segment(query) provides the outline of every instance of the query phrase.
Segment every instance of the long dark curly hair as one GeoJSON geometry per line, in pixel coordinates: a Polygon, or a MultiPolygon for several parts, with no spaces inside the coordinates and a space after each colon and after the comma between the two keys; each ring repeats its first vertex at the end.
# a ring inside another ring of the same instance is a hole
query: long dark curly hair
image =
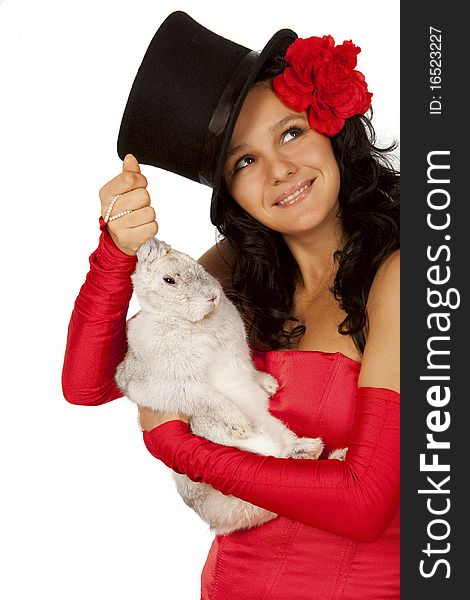
{"type": "MultiPolygon", "coordinates": [[[[396,143],[384,148],[377,147],[374,129],[369,118],[361,114],[350,118],[338,134],[330,138],[340,173],[339,211],[337,216],[341,220],[346,242],[333,256],[338,265],[333,286],[330,290],[346,314],[338,329],[339,334],[352,336],[358,350],[362,355],[365,345],[364,329],[367,323],[366,304],[371,284],[379,266],[390,253],[399,247],[399,175],[389,159],[390,152],[396,148],[396,143]]],[[[222,237],[226,238],[235,256],[231,282],[233,291],[230,295],[231,299],[245,316],[250,324],[249,337],[253,334],[260,349],[288,348],[302,337],[306,330],[305,325],[299,324],[288,330],[284,329],[286,322],[300,323],[292,313],[294,292],[300,276],[299,268],[281,234],[266,227],[253,218],[234,201],[223,183],[217,203],[216,225],[222,237]]],[[[257,84],[272,85],[273,78],[285,68],[287,64],[282,57],[277,57],[258,77],[257,84]]]]}

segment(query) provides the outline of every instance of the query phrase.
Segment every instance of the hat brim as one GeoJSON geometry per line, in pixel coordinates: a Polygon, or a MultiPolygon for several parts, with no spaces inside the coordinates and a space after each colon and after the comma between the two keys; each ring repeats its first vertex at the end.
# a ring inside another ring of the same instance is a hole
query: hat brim
{"type": "Polygon", "coordinates": [[[274,34],[259,55],[258,59],[254,65],[252,70],[246,80],[233,106],[228,119],[220,145],[215,167],[213,181],[213,191],[211,200],[210,217],[213,224],[216,224],[216,220],[220,189],[222,181],[226,155],[236,122],[246,96],[262,70],[268,62],[278,55],[284,56],[287,49],[298,37],[296,33],[289,29],[283,29],[274,34]]]}

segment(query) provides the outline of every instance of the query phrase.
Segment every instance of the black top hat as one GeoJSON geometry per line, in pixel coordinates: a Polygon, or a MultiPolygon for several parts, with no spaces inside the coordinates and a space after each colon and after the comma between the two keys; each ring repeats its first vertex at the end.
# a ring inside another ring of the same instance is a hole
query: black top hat
{"type": "Polygon", "coordinates": [[[258,53],[209,31],[183,12],[178,11],[169,15],[154,35],[135,78],[122,119],[117,146],[119,156],[122,160],[127,153],[132,153],[140,163],[157,166],[212,187],[211,220],[215,219],[217,198],[227,150],[236,121],[245,97],[264,65],[277,55],[284,56],[288,46],[298,37],[293,31],[286,29],[278,31],[270,40],[262,51],[258,53]]]}

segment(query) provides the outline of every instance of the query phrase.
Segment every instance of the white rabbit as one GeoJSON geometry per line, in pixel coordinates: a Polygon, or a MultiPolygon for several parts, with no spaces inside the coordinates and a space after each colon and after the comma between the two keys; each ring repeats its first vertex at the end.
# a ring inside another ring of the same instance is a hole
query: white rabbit
{"type": "MultiPolygon", "coordinates": [[[[236,308],[225,295],[218,281],[193,259],[154,238],[144,243],[137,252],[138,261],[132,279],[141,309],[127,324],[128,350],[125,359],[117,368],[116,382],[128,398],[137,404],[161,411],[175,411],[188,415],[192,432],[214,442],[265,455],[300,458],[318,458],[324,446],[319,438],[299,438],[268,411],[268,399],[278,388],[277,382],[270,374],[256,370],[252,363],[243,322],[236,308]]],[[[278,515],[232,496],[225,495],[206,484],[193,482],[184,475],[173,473],[177,488],[185,503],[196,511],[215,533],[224,534],[265,523],[278,515]]]]}

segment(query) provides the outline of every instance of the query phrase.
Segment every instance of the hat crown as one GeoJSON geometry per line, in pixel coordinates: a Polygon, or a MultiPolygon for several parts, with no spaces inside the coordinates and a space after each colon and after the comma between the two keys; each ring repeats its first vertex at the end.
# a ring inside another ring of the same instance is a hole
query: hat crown
{"type": "Polygon", "coordinates": [[[178,11],[173,13],[163,22],[150,43],[134,81],[123,117],[118,139],[118,153],[122,160],[128,152],[135,154],[140,163],[161,167],[199,182],[206,160],[205,154],[206,136],[214,111],[233,73],[250,50],[210,31],[195,21],[184,12],[178,11]]]}

